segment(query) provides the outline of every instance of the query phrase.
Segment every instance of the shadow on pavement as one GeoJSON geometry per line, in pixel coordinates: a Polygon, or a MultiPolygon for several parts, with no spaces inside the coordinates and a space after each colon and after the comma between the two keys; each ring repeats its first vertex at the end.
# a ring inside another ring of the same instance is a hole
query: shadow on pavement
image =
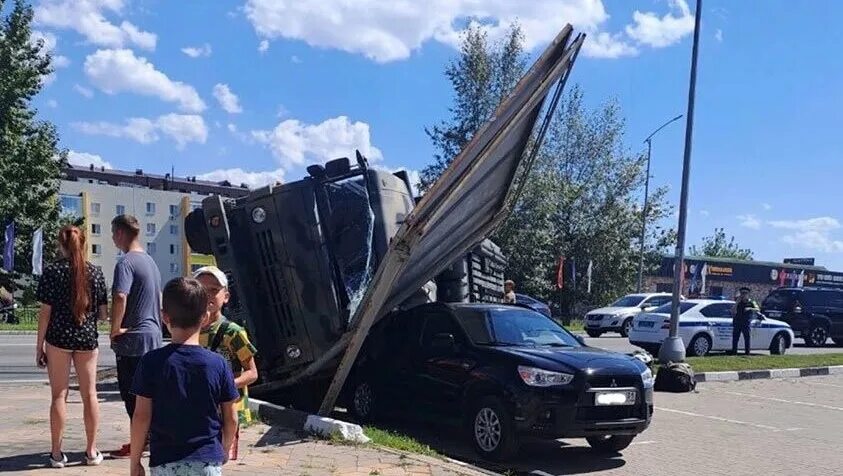
{"type": "MultiPolygon", "coordinates": [[[[9,472],[31,471],[40,469],[49,468],[49,452],[38,453],[10,456],[8,457],[0,457],[0,473],[9,472]]],[[[84,467],[83,462],[84,452],[65,452],[69,462],[66,468],[80,467],[84,467]]]]}
{"type": "Polygon", "coordinates": [[[287,446],[302,443],[304,438],[291,429],[277,426],[271,426],[261,437],[255,444],[254,447],[260,448],[270,446],[287,446]]]}
{"type": "Polygon", "coordinates": [[[491,471],[504,474],[522,474],[561,475],[594,473],[623,467],[626,463],[621,454],[603,454],[595,452],[586,446],[573,446],[557,440],[524,440],[520,451],[512,460],[505,463],[484,461],[479,458],[460,429],[452,426],[446,427],[423,422],[390,420],[379,422],[376,427],[403,434],[429,446],[441,454],[476,466],[491,471]]]}

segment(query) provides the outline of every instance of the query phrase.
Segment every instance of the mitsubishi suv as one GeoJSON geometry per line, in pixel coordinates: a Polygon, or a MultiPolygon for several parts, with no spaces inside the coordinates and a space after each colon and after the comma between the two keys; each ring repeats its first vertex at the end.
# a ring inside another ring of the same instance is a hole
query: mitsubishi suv
{"type": "Polygon", "coordinates": [[[389,414],[419,418],[439,424],[450,422],[460,426],[481,457],[492,460],[508,459],[527,437],[548,439],[585,438],[594,450],[614,453],[623,450],[650,424],[653,408],[653,373],[643,362],[631,356],[590,347],[553,320],[528,308],[499,304],[461,303],[429,303],[386,317],[373,328],[346,384],[344,398],[346,406],[357,420],[364,422],[389,414]]]}
{"type": "Polygon", "coordinates": [[[587,334],[593,338],[599,337],[606,332],[618,332],[622,337],[627,337],[632,325],[633,318],[642,311],[650,311],[671,301],[671,294],[665,293],[651,293],[649,294],[629,294],[617,300],[609,306],[592,310],[586,314],[584,325],[587,334]]]}

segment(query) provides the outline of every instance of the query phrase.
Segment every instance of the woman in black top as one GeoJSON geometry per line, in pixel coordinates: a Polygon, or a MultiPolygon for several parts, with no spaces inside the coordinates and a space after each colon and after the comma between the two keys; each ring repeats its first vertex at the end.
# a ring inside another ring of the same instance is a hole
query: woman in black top
{"type": "Polygon", "coordinates": [[[62,258],[45,269],[38,286],[37,297],[41,304],[39,316],[36,358],[38,366],[47,368],[52,394],[50,414],[52,449],[50,459],[51,467],[63,468],[68,461],[61,448],[63,431],[66,418],[66,404],[71,362],[76,370],[82,400],[87,442],[84,464],[99,465],[103,458],[95,444],[98,422],[98,404],[96,388],[96,375],[98,351],[97,318],[104,321],[107,317],[107,300],[105,280],[100,268],[85,261],[86,244],[84,234],[77,227],[67,226],[60,231],[58,240],[62,258]]]}

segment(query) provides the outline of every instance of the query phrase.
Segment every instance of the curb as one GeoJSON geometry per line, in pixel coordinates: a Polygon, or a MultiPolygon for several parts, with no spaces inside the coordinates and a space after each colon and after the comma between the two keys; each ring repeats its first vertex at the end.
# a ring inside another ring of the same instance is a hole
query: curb
{"type": "Polygon", "coordinates": [[[37,331],[23,330],[0,330],[0,336],[5,335],[37,335],[37,331]]]}
{"type": "Polygon", "coordinates": [[[795,378],[815,376],[843,375],[843,366],[827,366],[823,367],[755,370],[716,372],[706,372],[695,374],[696,383],[713,382],[726,382],[748,380],[787,378],[795,378]]]}

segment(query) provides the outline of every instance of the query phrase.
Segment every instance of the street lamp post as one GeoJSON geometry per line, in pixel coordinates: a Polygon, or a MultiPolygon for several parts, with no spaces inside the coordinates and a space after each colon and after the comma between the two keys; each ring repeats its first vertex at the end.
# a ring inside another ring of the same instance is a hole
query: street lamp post
{"type": "Polygon", "coordinates": [[[674,276],[669,337],[662,343],[659,354],[659,361],[664,362],[681,362],[685,360],[685,348],[682,339],[678,336],[680,289],[684,272],[684,259],[688,192],[691,155],[697,64],[702,0],[697,0],[696,4],[694,37],[693,42],[686,125],[685,144],[677,237],[676,257],[674,267],[674,276]]]}
{"type": "Polygon", "coordinates": [[[683,117],[681,114],[668,121],[651,133],[644,141],[648,145],[647,154],[647,162],[645,184],[644,202],[643,206],[640,243],[640,257],[638,275],[637,292],[641,293],[643,285],[644,253],[645,248],[646,222],[648,206],[648,192],[649,188],[652,141],[653,136],[668,125],[678,120],[683,117]]]}

